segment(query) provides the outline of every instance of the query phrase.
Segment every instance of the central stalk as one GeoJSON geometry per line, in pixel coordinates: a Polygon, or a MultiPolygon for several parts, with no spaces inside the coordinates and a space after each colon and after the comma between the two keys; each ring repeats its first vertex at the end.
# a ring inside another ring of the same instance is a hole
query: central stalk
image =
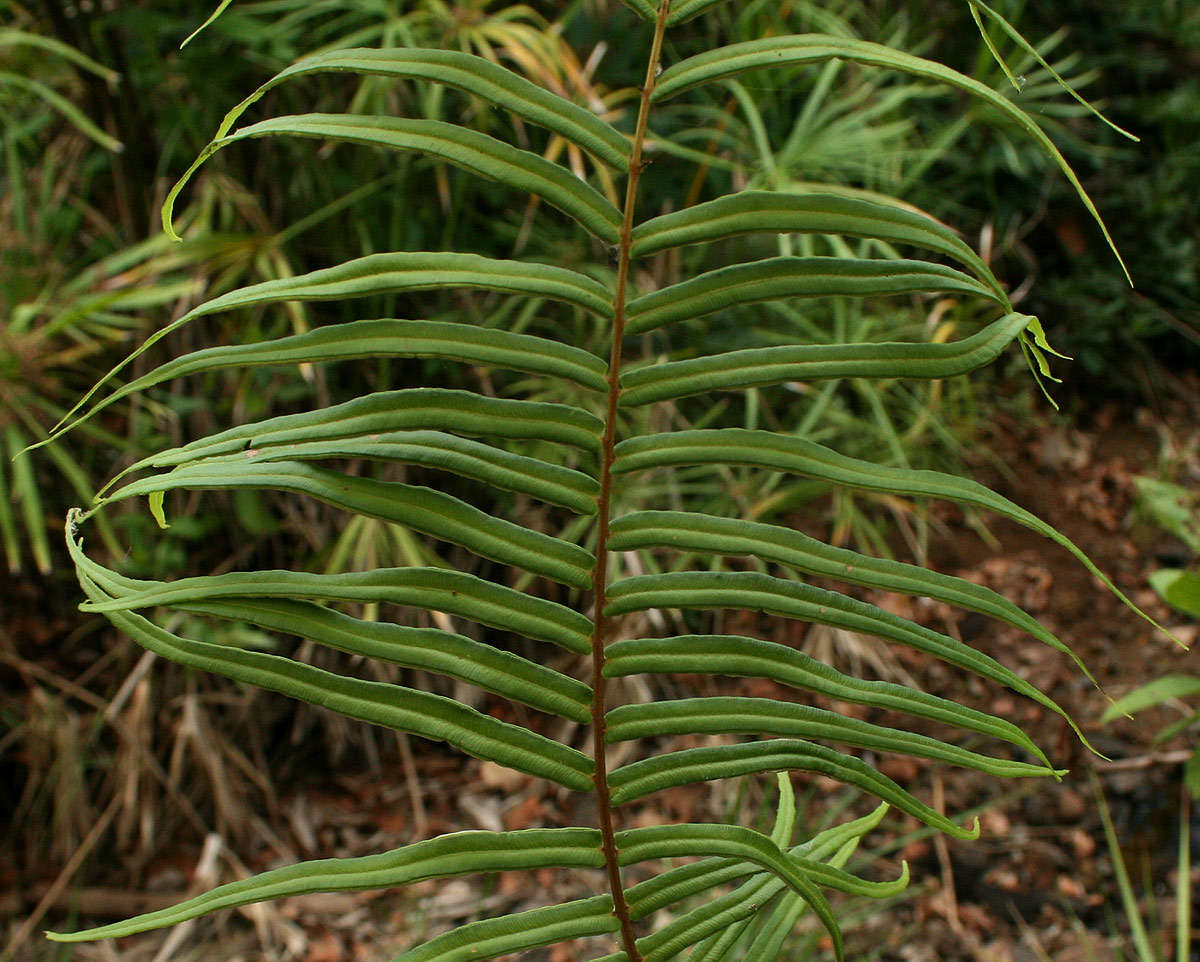
{"type": "Polygon", "coordinates": [[[670,0],[660,0],[646,76],[642,88],[639,112],[633,137],[619,245],[612,339],[609,362],[607,403],[602,450],[597,522],[596,560],[592,583],[594,611],[591,642],[593,699],[592,711],[595,770],[594,779],[608,880],[628,962],[641,962],[620,872],[608,778],[606,736],[607,681],[603,673],[609,624],[604,612],[608,583],[608,546],[612,501],[612,469],[616,436],[622,355],[630,274],[632,233],[639,185],[645,163],[643,156],[651,96],[657,80],[670,0]]]}

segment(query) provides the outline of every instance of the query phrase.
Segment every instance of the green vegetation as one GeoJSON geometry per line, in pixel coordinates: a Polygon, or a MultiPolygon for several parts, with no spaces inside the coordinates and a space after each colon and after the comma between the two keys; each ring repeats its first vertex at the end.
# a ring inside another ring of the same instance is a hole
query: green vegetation
{"type": "MultiPolygon", "coordinates": [[[[882,637],[1021,694],[1070,722],[1066,711],[1017,672],[957,639],[860,600],[856,587],[930,598],[1007,622],[1062,652],[1067,646],[1008,599],[971,582],[891,559],[900,537],[921,562],[930,535],[921,502],[940,498],[1028,526],[1096,568],[1064,534],[955,470],[982,403],[968,375],[1002,358],[1024,358],[1039,385],[1053,379],[1050,340],[1098,374],[1119,355],[1148,358],[1160,333],[1188,328],[1195,287],[1185,274],[1189,209],[1125,239],[1152,202],[1113,176],[1138,155],[1076,92],[1096,93],[1098,54],[1013,4],[936,3],[917,20],[905,3],[722,3],[703,0],[548,5],[269,1],[41,18],[14,6],[0,35],[0,107],[6,115],[3,223],[22,244],[0,246],[5,325],[0,343],[0,426],[11,461],[0,470],[0,532],[10,570],[51,571],[62,554],[54,529],[72,503],[66,547],[92,611],[161,658],[410,734],[594,797],[598,820],[578,827],[453,833],[366,858],[307,862],[221,887],[178,906],[59,940],[123,935],[290,893],[388,887],[468,873],[592,867],[606,876],[604,895],[460,927],[403,958],[488,957],[576,938],[610,935],[626,962],[665,959],[696,945],[696,960],[777,956],[804,915],[814,916],[840,959],[842,931],[826,891],[889,899],[905,887],[849,874],[850,856],[892,807],[953,838],[977,834],[866,763],[811,739],[941,761],[1006,778],[1061,775],[1017,722],[903,685],[854,678],[780,643],[717,631],[711,612],[733,610],[882,637]],[[880,801],[873,814],[797,837],[791,780],[779,775],[773,827],[715,823],[622,828],[622,811],[667,788],[782,771],[821,773],[880,801]],[[626,678],[698,673],[749,678],[893,713],[886,725],[787,701],[725,696],[611,706],[626,678]],[[1056,239],[1076,260],[1069,272],[1046,244],[1029,254],[1030,185],[1043,176],[1056,239]],[[1152,278],[1131,324],[1125,280],[1089,190],[1096,194],[1135,276],[1152,278]],[[503,720],[455,700],[464,682],[518,708],[503,720]],[[1093,302],[1069,301],[1065,277],[1082,267],[1093,302]],[[938,739],[906,729],[900,715],[941,724],[938,739]],[[825,540],[797,531],[797,518],[832,522],[825,540]],[[674,920],[651,935],[635,925],[664,908],[674,920]],[[667,739],[705,735],[714,742],[675,751],[667,739]],[[407,684],[411,669],[437,677],[429,689],[407,684]],[[627,873],[651,865],[660,873],[632,885],[627,873]],[[1113,137],[1100,155],[1080,139],[1113,137]]],[[[1185,100],[1154,131],[1172,177],[1191,171],[1185,100]]],[[[1131,6],[1150,34],[1184,38],[1197,25],[1173,4],[1157,14],[1131,6]]],[[[60,803],[47,779],[20,800],[21,819],[60,803]]],[[[1121,100],[1112,118],[1142,134],[1137,108],[1121,100]]]]}

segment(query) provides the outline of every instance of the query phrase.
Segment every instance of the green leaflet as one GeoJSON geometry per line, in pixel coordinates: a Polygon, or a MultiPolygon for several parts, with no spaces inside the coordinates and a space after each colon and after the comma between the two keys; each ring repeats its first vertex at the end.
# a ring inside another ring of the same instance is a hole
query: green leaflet
{"type": "Polygon", "coordinates": [[[657,12],[657,3],[650,0],[621,0],[628,8],[632,10],[645,20],[652,21],[656,18],[657,12]]]}
{"type": "Polygon", "coordinates": [[[925,736],[888,728],[809,706],[766,699],[741,697],[706,697],[618,707],[608,712],[607,740],[612,743],[647,737],[703,733],[736,734],[768,734],[801,739],[817,738],[870,749],[909,755],[982,771],[1000,777],[1043,777],[1057,774],[1041,766],[982,755],[925,736]]]}
{"type": "Polygon", "coordinates": [[[534,124],[548,129],[590,152],[610,166],[623,172],[628,170],[629,141],[595,114],[556,95],[510,70],[481,57],[457,51],[415,48],[356,48],[329,51],[305,58],[293,64],[265,83],[226,115],[213,140],[224,138],[245,111],[271,89],[289,80],[325,72],[346,72],[356,74],[427,80],[453,87],[507,109],[534,124]]]}
{"type": "Polygon", "coordinates": [[[1006,300],[970,276],[948,267],[925,262],[896,259],[883,260],[788,256],[768,259],[721,268],[641,296],[629,302],[626,334],[639,335],[681,321],[694,319],[735,306],[782,298],[838,296],[861,297],[936,292],[949,292],[986,298],[1003,304],[1006,300]]]}
{"type": "Polygon", "coordinates": [[[428,487],[349,476],[298,462],[259,463],[242,460],[207,462],[180,467],[169,473],[132,482],[109,497],[108,501],[179,489],[272,489],[304,494],[347,511],[399,524],[464,547],[482,557],[525,570],[574,587],[585,588],[589,583],[594,557],[579,546],[496,517],[461,500],[428,487]]]}
{"type": "Polygon", "coordinates": [[[169,380],[220,369],[335,362],[374,357],[408,357],[437,358],[491,366],[561,378],[592,390],[605,390],[606,364],[588,352],[536,336],[479,328],[465,324],[419,320],[375,319],[320,327],[308,332],[256,343],[208,348],[176,358],[135,379],[94,405],[87,416],[92,416],[117,401],[169,380]]]}
{"type": "Polygon", "coordinates": [[[801,771],[824,774],[844,784],[852,785],[944,832],[960,839],[976,839],[979,834],[978,823],[972,830],[964,829],[921,802],[890,779],[856,758],[817,744],[791,739],[767,739],[762,741],[682,750],[624,765],[610,775],[614,804],[624,804],[668,787],[771,771],[801,771]]]}
{"type": "Polygon", "coordinates": [[[885,202],[885,198],[867,199],[819,190],[801,195],[759,190],[747,190],[653,218],[634,228],[631,256],[643,257],[673,248],[719,240],[748,233],[798,233],[841,234],[921,247],[942,253],[967,267],[999,297],[1004,298],[1004,290],[986,263],[948,227],[933,218],[897,202],[885,202]]]}
{"type": "Polygon", "coordinates": [[[521,150],[487,135],[455,124],[433,120],[415,120],[395,117],[313,113],[267,119],[238,130],[209,144],[170,192],[162,211],[164,230],[177,238],[170,223],[174,201],[195,172],[214,154],[228,145],[245,139],[280,135],[326,139],[427,154],[477,175],[537,196],[560,210],[606,244],[618,243],[621,219],[619,212],[604,196],[564,168],[532,152],[521,150]]]}
{"type": "MultiPolygon", "coordinates": [[[[786,854],[769,838],[749,829],[730,825],[667,825],[627,830],[617,833],[618,861],[624,866],[654,859],[718,854],[754,863],[770,871],[809,904],[832,938],[835,956],[841,962],[844,958],[841,930],[826,899],[812,879],[817,863],[786,854]]],[[[821,878],[822,884],[830,884],[834,877],[827,875],[821,878]]],[[[838,878],[839,884],[853,884],[838,878]]],[[[907,868],[902,879],[907,884],[907,868]]]]}
{"type": "MultiPolygon", "coordinates": [[[[655,961],[664,960],[740,918],[750,917],[772,897],[785,890],[787,886],[775,877],[759,874],[722,900],[720,923],[713,923],[711,903],[692,909],[651,936],[639,941],[639,947],[651,942],[655,961]],[[740,909],[731,911],[734,904],[740,905],[740,909]]],[[[752,868],[751,864],[730,859],[710,859],[666,872],[629,890],[630,903],[636,918],[643,917],[658,908],[710,889],[731,879],[747,874],[752,868]]],[[[789,854],[805,856],[814,860],[823,860],[835,853],[830,863],[839,866],[847,860],[841,855],[864,834],[875,828],[888,809],[884,803],[867,817],[826,830],[809,841],[791,849],[789,854]]]]}
{"type": "MultiPolygon", "coordinates": [[[[612,296],[605,287],[588,276],[562,268],[519,261],[499,260],[476,255],[450,252],[399,252],[370,255],[306,274],[258,283],[223,294],[198,306],[152,335],[97,383],[69,410],[43,444],[55,439],[95,413],[96,407],[80,417],[74,417],[112,377],[164,338],[195,319],[220,312],[281,302],[342,300],[411,291],[454,288],[471,288],[548,298],[588,310],[604,318],[612,318],[612,296]]],[[[602,374],[608,369],[603,361],[580,351],[566,356],[602,374]]],[[[474,340],[486,342],[486,336],[474,340]]]]}
{"type": "MultiPolygon", "coordinates": [[[[164,630],[143,617],[122,610],[105,613],[114,626],[151,651],[171,661],[270,690],[335,711],[347,717],[441,741],[468,753],[581,792],[590,789],[593,761],[580,752],[521,727],[504,723],[444,697],[388,684],[344,677],[278,656],[185,639],[164,630]]],[[[95,602],[104,602],[106,596],[80,567],[77,572],[86,593],[95,602]]]]}
{"type": "Polygon", "coordinates": [[[426,388],[416,388],[374,393],[326,408],[275,417],[264,421],[240,425],[208,436],[194,442],[147,457],[119,474],[114,480],[145,469],[176,466],[207,458],[291,443],[342,438],[418,428],[453,432],[469,436],[548,441],[572,446],[593,454],[599,453],[602,422],[592,414],[569,405],[486,397],[469,391],[426,388]]]}
{"type": "Polygon", "coordinates": [[[475,831],[452,833],[384,853],[356,858],[326,859],[303,862],[226,884],[176,905],[113,924],[70,934],[48,933],[57,942],[78,942],[106,938],[118,938],[186,921],[220,909],[308,893],[392,888],[424,880],[495,871],[527,871],[545,867],[582,868],[604,866],[597,829],[533,829],[498,833],[475,831]]]}
{"type": "Polygon", "coordinates": [[[726,0],[677,0],[672,6],[667,21],[669,26],[675,26],[683,23],[697,16],[713,6],[726,0]]]}
{"type": "Polygon", "coordinates": [[[338,574],[318,574],[288,571],[231,572],[219,575],[180,579],[169,583],[124,579],[81,556],[78,562],[92,578],[121,578],[104,586],[113,599],[86,606],[88,610],[112,611],[164,606],[189,606],[236,599],[288,598],[361,603],[382,602],[441,611],[537,640],[550,642],[577,653],[588,653],[591,622],[587,617],[562,605],[519,592],[463,572],[437,568],[396,568],[338,574]]]}
{"type": "MultiPolygon", "coordinates": [[[[637,673],[703,673],[765,678],[802,690],[817,692],[836,699],[904,713],[933,720],[1003,740],[1021,748],[1051,767],[1048,759],[1024,731],[1007,721],[922,691],[882,681],[866,681],[846,675],[800,651],[776,643],[736,636],[686,636],[662,639],[651,638],[619,641],[609,646],[604,675],[614,678],[637,673]]],[[[955,663],[972,670],[976,653],[965,646],[955,663]]],[[[1032,686],[1000,667],[1008,685],[1032,686]]],[[[979,656],[985,667],[995,669],[997,664],[984,656],[979,656]]],[[[815,597],[806,591],[798,595],[811,604],[815,597]]],[[[847,600],[833,594],[831,604],[843,604],[847,600]]],[[[901,632],[917,626],[900,625],[896,640],[900,640],[901,632]]],[[[782,600],[773,603],[779,610],[789,608],[782,600]]],[[[816,595],[815,601],[826,601],[825,595],[816,595]]],[[[714,594],[714,604],[722,597],[714,594]]],[[[667,592],[679,591],[668,586],[667,592]]]]}
{"type": "Polygon", "coordinates": [[[788,381],[808,382],[849,377],[938,379],[963,374],[989,364],[1028,327],[1031,317],[1010,313],[975,334],[951,343],[888,342],[789,346],[736,350],[717,355],[632,368],[622,375],[621,405],[629,407],[716,391],[772,385],[788,381]]]}
{"type": "Polygon", "coordinates": [[[458,927],[437,937],[420,947],[401,954],[392,962],[475,962],[575,939],[614,933],[618,928],[611,895],[604,895],[550,907],[530,910],[498,918],[472,922],[458,927]]]}
{"type": "Polygon", "coordinates": [[[1124,263],[1099,212],[1071,166],[1053,142],[1026,112],[984,84],[941,64],[880,44],[856,39],[819,34],[773,37],[731,45],[691,57],[668,68],[661,76],[652,96],[654,101],[663,101],[699,85],[735,76],[748,71],[772,67],[793,66],[839,59],[900,71],[953,87],[981,100],[1026,132],[1060,168],[1101,230],[1123,269],[1124,263]]]}
{"type": "Polygon", "coordinates": [[[1086,674],[1087,670],[1077,655],[1036,620],[999,593],[965,580],[897,561],[876,558],[826,544],[792,529],[777,525],[684,512],[648,511],[630,514],[613,522],[609,546],[614,550],[636,550],[655,547],[733,555],[749,555],[797,569],[802,572],[854,584],[918,597],[922,596],[999,619],[1030,634],[1051,647],[1070,656],[1086,674]]]}
{"type": "MultiPolygon", "coordinates": [[[[997,682],[1055,712],[1074,726],[1073,721],[1056,702],[994,659],[953,638],[924,627],[864,602],[799,582],[779,579],[751,572],[684,572],[628,578],[611,586],[606,615],[664,607],[691,609],[745,608],[880,637],[925,652],[978,675],[997,682]]],[[[1011,740],[1017,730],[1003,722],[1004,736],[983,716],[971,718],[940,703],[919,703],[909,698],[905,711],[923,714],[933,712],[944,721],[1011,740]]],[[[749,668],[750,652],[762,649],[751,641],[719,639],[712,645],[724,653],[714,656],[714,662],[732,667],[739,662],[738,647],[747,649],[745,666],[749,668]]],[[[889,689],[866,689],[858,691],[855,698],[893,698],[900,693],[889,689]]],[[[766,661],[776,663],[786,659],[799,669],[800,660],[774,652],[766,661]]],[[[751,674],[779,669],[760,662],[751,674]]],[[[815,673],[806,676],[806,684],[812,684],[815,677],[815,673]]],[[[825,683],[836,683],[831,676],[825,683]]]]}
{"type": "Polygon", "coordinates": [[[370,255],[302,275],[263,282],[223,294],[192,309],[176,324],[223,311],[292,300],[310,301],[339,300],[410,291],[456,288],[470,288],[543,297],[580,307],[606,319],[613,317],[611,295],[606,287],[586,275],[568,269],[523,261],[503,260],[456,252],[396,252],[370,255]]]}
{"type": "Polygon", "coordinates": [[[933,471],[891,467],[851,458],[806,440],[767,432],[732,429],[690,431],[645,436],[618,443],[613,472],[626,473],[657,467],[691,464],[742,464],[799,474],[854,488],[913,497],[934,497],[993,511],[1040,534],[1069,551],[1125,605],[1159,630],[1166,630],[1134,604],[1069,538],[1016,504],[975,481],[933,471]]]}
{"type": "Polygon", "coordinates": [[[552,669],[509,652],[449,631],[409,627],[359,619],[307,602],[284,599],[255,598],[251,599],[176,604],[178,610],[244,622],[270,630],[295,635],[338,650],[412,668],[422,669],[456,678],[525,705],[584,724],[590,721],[591,687],[552,669]]]}
{"type": "Polygon", "coordinates": [[[588,475],[535,458],[515,454],[487,444],[435,431],[397,431],[319,441],[300,441],[263,450],[252,448],[240,453],[205,459],[202,463],[210,468],[222,463],[237,471],[246,464],[350,458],[402,463],[438,469],[504,489],[525,494],[550,504],[560,505],[582,515],[594,515],[597,508],[598,482],[588,475]]]}

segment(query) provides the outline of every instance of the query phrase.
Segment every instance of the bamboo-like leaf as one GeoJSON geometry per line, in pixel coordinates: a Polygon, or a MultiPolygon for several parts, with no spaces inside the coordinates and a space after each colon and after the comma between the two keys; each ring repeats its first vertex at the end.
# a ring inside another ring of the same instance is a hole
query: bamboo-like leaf
{"type": "Polygon", "coordinates": [[[1108,707],[1101,719],[1101,724],[1106,724],[1126,715],[1130,715],[1150,707],[1160,705],[1168,701],[1200,695],[1200,678],[1188,675],[1166,675],[1140,686],[1116,701],[1108,707]]]}
{"type": "Polygon", "coordinates": [[[120,80],[120,74],[84,54],[75,48],[53,37],[12,28],[2,28],[0,32],[0,48],[9,47],[29,47],[61,57],[80,69],[98,76],[111,86],[115,86],[120,80]]]}
{"type": "Polygon", "coordinates": [[[647,511],[630,514],[614,521],[609,545],[613,550],[628,551],[657,547],[729,555],[748,555],[794,568],[801,572],[886,591],[928,598],[997,618],[1032,635],[1049,646],[1070,656],[1086,674],[1088,669],[1074,652],[1037,621],[1002,595],[984,586],[914,565],[865,555],[826,544],[798,531],[777,525],[716,517],[694,512],[647,511]]]}
{"type": "Polygon", "coordinates": [[[557,906],[529,910],[511,915],[468,923],[436,937],[424,945],[399,955],[393,962],[475,962],[576,939],[613,933],[620,927],[615,915],[611,895],[602,895],[557,906]]]}
{"type": "Polygon", "coordinates": [[[766,699],[730,696],[684,699],[640,705],[619,706],[608,713],[608,742],[622,742],[644,737],[703,733],[718,734],[763,734],[802,739],[816,738],[869,749],[903,754],[981,771],[999,777],[1046,777],[1062,774],[1039,765],[982,755],[926,736],[885,727],[809,706],[766,699]]]}
{"type": "Polygon", "coordinates": [[[1140,138],[1114,123],[1078,92],[1076,88],[1058,73],[1037,48],[1024,37],[1004,16],[981,0],[967,0],[985,41],[993,56],[1005,72],[1009,73],[1007,66],[992,43],[979,18],[979,11],[983,11],[986,15],[1000,25],[1001,29],[1020,47],[1037,61],[1043,69],[1047,70],[1063,90],[1084,107],[1097,119],[1112,129],[1135,143],[1140,142],[1140,138]]]}
{"type": "MultiPolygon", "coordinates": [[[[754,863],[770,871],[809,904],[832,938],[835,956],[839,961],[845,958],[841,930],[829,904],[814,881],[820,863],[786,854],[766,836],[740,826],[726,825],[669,825],[632,829],[617,833],[618,861],[625,866],[654,859],[717,854],[754,863]]],[[[822,872],[819,884],[845,886],[857,883],[867,887],[871,884],[822,872]]],[[[905,866],[901,889],[907,885],[908,873],[905,866]]]]}
{"type": "Polygon", "coordinates": [[[501,489],[522,493],[550,504],[560,505],[582,515],[596,514],[599,485],[595,479],[583,473],[534,458],[509,452],[484,443],[436,431],[399,431],[329,440],[299,442],[206,459],[203,463],[208,469],[222,463],[237,471],[246,464],[350,458],[392,462],[433,468],[483,482],[501,489]]]}
{"type": "Polygon", "coordinates": [[[952,230],[940,222],[898,202],[884,203],[884,198],[868,199],[820,190],[799,195],[749,189],[654,218],[634,228],[631,255],[643,257],[669,249],[753,233],[843,234],[926,248],[943,254],[964,264],[999,297],[1004,297],[1003,289],[986,263],[952,230]]]}
{"type": "Polygon", "coordinates": [[[324,575],[289,571],[228,572],[220,575],[185,578],[170,583],[129,579],[103,568],[80,553],[76,560],[83,571],[102,583],[112,598],[86,606],[88,610],[111,611],[140,609],[161,606],[185,607],[233,600],[282,598],[365,603],[390,603],[440,611],[541,641],[551,642],[576,653],[587,653],[592,625],[589,618],[567,607],[490,582],[466,573],[447,569],[407,567],[324,575]]]}
{"type": "Polygon", "coordinates": [[[772,771],[802,771],[824,775],[860,789],[937,829],[958,838],[972,840],[979,837],[978,823],[970,830],[961,827],[918,800],[885,775],[867,765],[859,759],[813,743],[791,739],[767,739],[760,741],[682,750],[649,758],[623,766],[610,774],[614,804],[625,804],[669,787],[772,771]]]}
{"type": "Polygon", "coordinates": [[[186,921],[220,909],[311,893],[392,888],[432,879],[499,871],[530,871],[542,868],[595,868],[603,866],[598,830],[570,828],[496,832],[470,831],[447,834],[384,853],[355,858],[314,860],[276,869],[248,878],[228,883],[170,907],[113,924],[74,933],[47,933],[56,942],[77,942],[106,938],[119,938],[186,921]]]}
{"type": "MultiPolygon", "coordinates": [[[[67,412],[48,438],[34,447],[54,439],[95,413],[95,409],[81,417],[71,420],[109,380],[156,343],[197,318],[231,310],[290,301],[344,300],[409,291],[458,288],[473,288],[548,298],[583,308],[605,318],[612,318],[612,296],[602,284],[583,274],[558,267],[451,252],[400,252],[370,255],[301,275],[266,281],[228,292],[193,308],[177,320],[151,335],[134,351],[108,373],[67,412]]],[[[588,362],[586,357],[571,355],[586,367],[599,363],[601,373],[607,369],[603,361],[588,362]]]]}
{"type": "Polygon", "coordinates": [[[338,650],[412,668],[421,669],[456,678],[538,710],[559,715],[581,724],[590,721],[590,687],[549,667],[452,632],[361,620],[308,602],[283,599],[257,598],[176,604],[179,610],[249,623],[264,629],[295,635],[338,650]]]}
{"type": "Polygon", "coordinates": [[[424,388],[373,393],[333,406],[241,425],[150,456],[134,464],[115,478],[150,468],[161,468],[193,463],[206,458],[314,440],[325,440],[423,428],[472,436],[522,440],[540,440],[568,445],[596,455],[599,451],[602,422],[590,413],[570,405],[487,397],[469,391],[424,388]]]}
{"type": "MultiPolygon", "coordinates": [[[[856,599],[799,582],[774,578],[752,572],[681,572],[625,579],[611,586],[605,613],[612,615],[656,608],[710,609],[731,608],[754,610],[871,635],[909,646],[1003,685],[1049,709],[1074,726],[1073,720],[1055,701],[991,657],[962,642],[856,599]]],[[[905,711],[938,714],[942,720],[978,731],[981,724],[987,734],[1010,739],[1016,730],[1005,722],[1003,736],[982,716],[973,719],[955,712],[946,704],[911,701],[905,711]]],[[[710,645],[726,653],[713,656],[716,663],[735,665],[739,646],[748,651],[763,650],[752,641],[718,639],[710,645]]],[[[893,697],[900,692],[876,688],[869,697],[893,697]]],[[[779,661],[786,659],[800,667],[800,660],[778,652],[779,661]]],[[[861,690],[856,697],[867,697],[870,690],[861,690]]],[[[752,673],[769,669],[762,663],[752,673]]]]}
{"type": "MultiPolygon", "coordinates": [[[[594,763],[585,754],[521,727],[502,722],[444,697],[379,682],[363,681],[327,672],[283,657],[182,638],[163,629],[139,615],[121,610],[105,613],[114,626],[160,657],[327,708],[345,716],[447,743],[471,754],[578,791],[589,790],[594,763]]],[[[95,602],[104,602],[107,597],[80,567],[78,574],[86,593],[95,602]]]]}
{"type": "Polygon", "coordinates": [[[208,461],[176,468],[173,472],[131,482],[109,497],[108,501],[175,490],[273,489],[306,495],[347,511],[404,525],[442,540],[462,546],[480,556],[579,588],[587,587],[594,559],[585,548],[493,516],[459,499],[429,487],[350,476],[298,462],[257,463],[246,461],[208,461]]]}
{"type": "Polygon", "coordinates": [[[626,333],[635,335],[732,307],[781,298],[839,296],[861,297],[939,292],[986,298],[1002,304],[1007,300],[980,282],[956,269],[920,261],[893,259],[884,260],[789,256],[724,267],[631,300],[626,333]]]}
{"type": "Polygon", "coordinates": [[[433,120],[416,120],[397,117],[317,113],[271,118],[240,129],[209,144],[172,189],[163,208],[163,228],[173,235],[171,222],[173,203],[194,172],[218,151],[231,144],[248,139],[270,136],[293,136],[331,140],[428,154],[476,175],[534,195],[567,214],[579,225],[607,244],[618,243],[621,218],[615,207],[599,192],[562,167],[534,153],[511,146],[488,135],[451,123],[433,120]]]}
{"type": "Polygon", "coordinates": [[[30,93],[62,115],[65,119],[82,133],[107,150],[118,153],[124,149],[123,144],[97,126],[90,118],[71,101],[47,85],[18,73],[4,71],[0,73],[0,86],[11,86],[30,93]]]}
{"type": "MultiPolygon", "coordinates": [[[[662,639],[653,638],[618,641],[607,648],[605,676],[620,677],[638,673],[675,673],[718,674],[764,678],[798,689],[819,693],[835,699],[914,715],[1003,740],[1023,749],[1051,767],[1049,761],[1028,735],[1014,724],[944,698],[884,681],[867,681],[848,676],[798,650],[775,643],[737,636],[685,636],[662,639]]],[[[977,655],[982,666],[995,670],[996,663],[963,645],[964,651],[955,652],[957,663],[973,669],[977,655]]],[[[793,597],[805,598],[805,605],[828,600],[850,612],[841,595],[831,599],[805,591],[793,597]]],[[[1001,667],[1000,674],[1010,686],[1015,684],[1027,689],[1033,687],[1001,667]]],[[[907,624],[896,624],[896,640],[918,626],[907,624]]],[[[766,602],[782,612],[791,608],[784,600],[766,602]]],[[[679,588],[666,586],[668,597],[675,598],[679,588]]],[[[713,603],[719,603],[722,596],[714,592],[713,603]]],[[[878,612],[868,611],[864,616],[874,618],[878,612]]],[[[750,600],[744,591],[738,591],[738,596],[750,600]]]]}
{"type": "Polygon", "coordinates": [[[1118,599],[1154,627],[1167,631],[1136,605],[1068,537],[1019,506],[977,482],[934,471],[897,468],[851,458],[804,439],[745,429],[723,429],[680,432],[645,436],[618,443],[613,471],[620,473],[684,464],[742,464],[799,474],[848,487],[913,497],[933,497],[995,512],[1038,533],[1066,549],[1118,599]]]}
{"type": "Polygon", "coordinates": [[[961,375],[989,364],[1027,328],[1030,317],[1011,313],[969,337],[950,343],[891,342],[785,346],[730,351],[718,355],[632,368],[622,375],[622,406],[631,407],[698,394],[772,385],[789,381],[808,383],[818,380],[854,377],[936,379],[961,375]]]}
{"type": "Polygon", "coordinates": [[[629,142],[610,125],[589,111],[533,83],[509,69],[480,57],[458,51],[417,48],[354,48],[328,51],[299,60],[265,83],[226,115],[213,139],[218,140],[226,136],[246,110],[274,87],[293,79],[328,72],[428,80],[458,89],[511,111],[526,120],[560,135],[621,172],[628,171],[629,142]]]}
{"type": "Polygon", "coordinates": [[[1053,142],[1026,112],[986,85],[946,66],[881,44],[850,38],[818,34],[773,37],[727,46],[691,57],[668,68],[659,79],[652,96],[655,101],[663,101],[699,85],[736,76],[744,72],[772,67],[794,66],[837,59],[896,70],[949,86],[981,100],[1024,131],[1058,165],[1097,224],[1124,270],[1125,265],[1098,210],[1069,163],[1053,142]]]}

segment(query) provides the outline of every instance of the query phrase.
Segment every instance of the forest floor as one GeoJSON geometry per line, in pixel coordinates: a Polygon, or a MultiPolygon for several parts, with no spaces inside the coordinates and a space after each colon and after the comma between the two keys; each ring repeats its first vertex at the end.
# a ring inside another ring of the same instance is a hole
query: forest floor
{"type": "MultiPolygon", "coordinates": [[[[69,584],[27,581],[9,584],[0,612],[0,750],[0,818],[0,936],[24,959],[68,958],[39,939],[41,929],[100,921],[155,908],[213,884],[300,858],[364,855],[458,828],[510,829],[581,822],[591,817],[546,784],[450,754],[426,742],[378,741],[312,712],[297,716],[281,702],[253,695],[183,673],[157,680],[158,664],[95,626],[80,628],[69,584]],[[88,693],[109,675],[116,679],[102,698],[88,693]],[[156,731],[153,719],[166,711],[171,731],[156,731]],[[253,703],[256,725],[240,728],[253,703]]],[[[849,959],[885,962],[1108,962],[1133,957],[1094,789],[1103,787],[1145,912],[1160,919],[1164,937],[1172,919],[1184,739],[1154,745],[1153,734],[1179,713],[1164,708],[1101,727],[1107,701],[1066,657],[1003,625],[939,605],[877,594],[869,600],[968,642],[1012,668],[1065,707],[1106,760],[1086,752],[1061,718],[1037,704],[973,683],[924,655],[821,631],[796,640],[850,668],[913,683],[1015,720],[1069,775],[1017,785],[907,760],[873,759],[892,778],[957,819],[978,809],[984,831],[977,842],[944,841],[916,832],[916,821],[892,814],[863,847],[879,854],[856,869],[871,878],[892,878],[905,858],[914,873],[909,892],[885,906],[845,902],[849,959]]],[[[1079,428],[996,417],[983,440],[992,457],[974,466],[976,476],[1066,533],[1142,607],[1188,644],[1197,640],[1197,624],[1167,609],[1146,586],[1153,569],[1192,561],[1184,545],[1137,514],[1135,476],[1168,473],[1185,485],[1200,486],[1200,391],[1195,386],[1157,413],[1101,407],[1079,428]]],[[[330,962],[387,959],[416,939],[486,913],[497,914],[594,893],[603,880],[582,872],[458,879],[394,892],[306,895],[145,936],[75,948],[73,959],[129,962],[275,960],[330,962]]],[[[1198,661],[1113,598],[1068,554],[1018,525],[987,519],[990,542],[958,510],[932,506],[931,565],[987,585],[1014,599],[1070,645],[1113,698],[1163,673],[1200,672],[1198,661]]],[[[752,812],[764,825],[775,799],[756,784],[663,792],[625,816],[626,826],[752,812]]],[[[802,828],[869,810],[831,781],[796,775],[802,828]]],[[[763,681],[679,678],[673,684],[768,697],[795,695],[763,681]]],[[[599,946],[563,946],[530,956],[548,962],[584,962],[608,950],[599,946]]],[[[633,684],[617,696],[634,699],[653,695],[633,684]]],[[[752,631],[756,625],[728,618],[724,628],[752,631]]],[[[815,958],[829,958],[814,931],[815,958]]],[[[804,959],[802,941],[788,955],[804,959]]]]}

